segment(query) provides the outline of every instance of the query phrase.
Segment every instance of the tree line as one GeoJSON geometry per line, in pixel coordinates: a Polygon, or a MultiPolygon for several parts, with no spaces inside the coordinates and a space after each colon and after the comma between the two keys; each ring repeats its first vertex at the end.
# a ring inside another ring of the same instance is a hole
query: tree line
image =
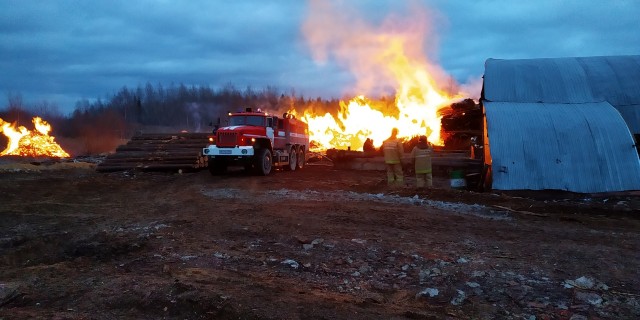
{"type": "Polygon", "coordinates": [[[77,102],[73,112],[69,115],[63,116],[56,105],[48,102],[25,106],[19,94],[9,94],[6,107],[0,111],[0,117],[8,121],[16,121],[23,125],[32,117],[36,115],[42,117],[53,125],[57,135],[72,137],[82,135],[90,128],[103,129],[112,133],[118,131],[125,139],[138,130],[182,130],[206,132],[210,123],[224,118],[227,113],[242,110],[247,107],[258,108],[272,112],[285,112],[289,110],[305,110],[309,108],[324,110],[338,110],[338,99],[328,100],[320,98],[308,99],[301,95],[296,95],[295,90],[285,93],[270,85],[262,89],[246,88],[242,90],[231,84],[215,89],[208,86],[188,86],[183,84],[166,86],[159,84],[148,84],[132,88],[125,86],[106,99],[99,99],[92,101],[84,99],[77,102]]]}
{"type": "Polygon", "coordinates": [[[68,115],[63,115],[55,103],[45,102],[28,105],[23,102],[20,94],[8,93],[7,105],[0,111],[0,118],[10,122],[16,122],[29,128],[32,116],[40,116],[53,126],[53,136],[66,138],[82,138],[86,141],[85,152],[91,153],[108,151],[98,141],[107,141],[128,139],[137,132],[173,132],[185,130],[191,132],[209,132],[218,121],[225,122],[227,113],[243,110],[248,107],[257,108],[276,114],[292,110],[302,111],[308,109],[334,111],[339,110],[339,99],[326,100],[321,98],[308,99],[301,95],[296,95],[295,90],[284,92],[270,86],[260,89],[250,87],[239,89],[230,83],[217,89],[209,86],[165,85],[148,83],[134,88],[124,86],[108,98],[91,101],[84,98],[77,102],[73,112],[68,115]]]}
{"type": "MultiPolygon", "coordinates": [[[[341,107],[339,99],[306,98],[302,95],[297,95],[294,89],[284,93],[271,85],[261,89],[249,87],[241,90],[230,84],[217,88],[206,86],[168,85],[147,83],[133,88],[124,86],[108,98],[91,101],[86,99],[78,100],[73,111],[70,115],[63,115],[55,104],[48,101],[27,105],[23,102],[20,94],[8,94],[7,104],[4,109],[0,109],[0,118],[29,127],[32,116],[40,116],[52,125],[54,137],[82,140],[80,147],[75,147],[76,153],[89,154],[112,151],[116,146],[139,132],[153,133],[186,131],[193,132],[210,132],[215,124],[225,125],[226,113],[243,110],[247,107],[260,108],[271,113],[280,114],[294,109],[300,114],[307,110],[319,115],[329,112],[335,116],[341,107]]],[[[455,131],[461,129],[453,127],[468,127],[468,123],[457,112],[463,115],[475,106],[472,100],[468,99],[460,103],[460,108],[448,109],[454,114],[444,114],[443,126],[447,130],[455,131]]],[[[381,97],[372,106],[389,115],[397,111],[393,97],[381,97]]],[[[0,148],[3,144],[4,137],[0,134],[0,148]]],[[[477,117],[473,116],[473,123],[477,122],[477,117]]]]}

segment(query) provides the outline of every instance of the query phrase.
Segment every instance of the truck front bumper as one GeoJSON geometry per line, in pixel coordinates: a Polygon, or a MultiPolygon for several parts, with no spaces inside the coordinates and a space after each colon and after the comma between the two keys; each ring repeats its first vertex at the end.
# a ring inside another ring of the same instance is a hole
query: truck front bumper
{"type": "Polygon", "coordinates": [[[212,145],[203,149],[203,155],[208,156],[227,156],[244,157],[251,156],[255,155],[253,146],[239,146],[227,148],[220,148],[214,145],[212,145]]]}

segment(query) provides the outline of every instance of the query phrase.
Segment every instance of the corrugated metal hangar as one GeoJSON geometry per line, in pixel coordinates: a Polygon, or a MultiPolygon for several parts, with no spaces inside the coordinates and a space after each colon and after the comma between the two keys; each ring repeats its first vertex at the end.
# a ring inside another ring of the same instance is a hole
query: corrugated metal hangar
{"type": "Polygon", "coordinates": [[[610,56],[569,58],[506,60],[490,59],[486,61],[481,103],[484,109],[485,127],[485,164],[490,166],[489,175],[494,190],[563,190],[581,193],[590,193],[635,190],[640,190],[640,162],[633,135],[640,138],[640,56],[610,56]]]}

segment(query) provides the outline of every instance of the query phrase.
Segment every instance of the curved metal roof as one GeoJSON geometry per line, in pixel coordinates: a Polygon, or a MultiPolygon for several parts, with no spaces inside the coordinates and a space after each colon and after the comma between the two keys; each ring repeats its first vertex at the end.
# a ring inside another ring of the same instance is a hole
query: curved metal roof
{"type": "Polygon", "coordinates": [[[493,188],[501,190],[535,190],[554,189],[583,193],[640,190],[640,160],[634,146],[634,141],[620,113],[607,102],[574,104],[494,102],[484,101],[490,152],[492,161],[493,188]]]}
{"type": "Polygon", "coordinates": [[[634,134],[640,134],[640,60],[640,56],[606,56],[602,57],[582,57],[506,60],[496,59],[488,59],[485,64],[485,70],[483,92],[483,99],[496,102],[501,101],[540,103],[592,103],[606,101],[620,111],[628,126],[634,134]]]}
{"type": "Polygon", "coordinates": [[[640,56],[609,56],[607,57],[583,57],[509,60],[488,59],[485,64],[484,87],[484,99],[490,101],[534,102],[555,103],[583,103],[607,101],[614,106],[640,105],[640,56]]]}

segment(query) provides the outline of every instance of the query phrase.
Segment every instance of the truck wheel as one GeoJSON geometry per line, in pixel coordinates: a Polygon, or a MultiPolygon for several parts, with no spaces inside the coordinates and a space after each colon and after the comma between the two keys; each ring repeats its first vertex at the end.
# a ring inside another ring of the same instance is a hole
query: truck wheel
{"type": "Polygon", "coordinates": [[[306,162],[305,151],[303,148],[300,148],[297,155],[297,169],[301,169],[305,166],[306,162]]]}
{"type": "Polygon", "coordinates": [[[216,159],[210,158],[208,162],[208,166],[209,172],[213,175],[220,175],[227,171],[227,164],[225,160],[223,159],[216,159]]]}
{"type": "Polygon", "coordinates": [[[297,166],[297,153],[295,148],[293,147],[292,146],[291,151],[289,157],[289,165],[285,167],[285,169],[291,171],[295,171],[295,170],[297,166]]]}
{"type": "Polygon", "coordinates": [[[272,155],[270,149],[259,149],[259,150],[256,156],[256,160],[255,167],[257,174],[265,176],[269,174],[272,168],[272,155]]]}

